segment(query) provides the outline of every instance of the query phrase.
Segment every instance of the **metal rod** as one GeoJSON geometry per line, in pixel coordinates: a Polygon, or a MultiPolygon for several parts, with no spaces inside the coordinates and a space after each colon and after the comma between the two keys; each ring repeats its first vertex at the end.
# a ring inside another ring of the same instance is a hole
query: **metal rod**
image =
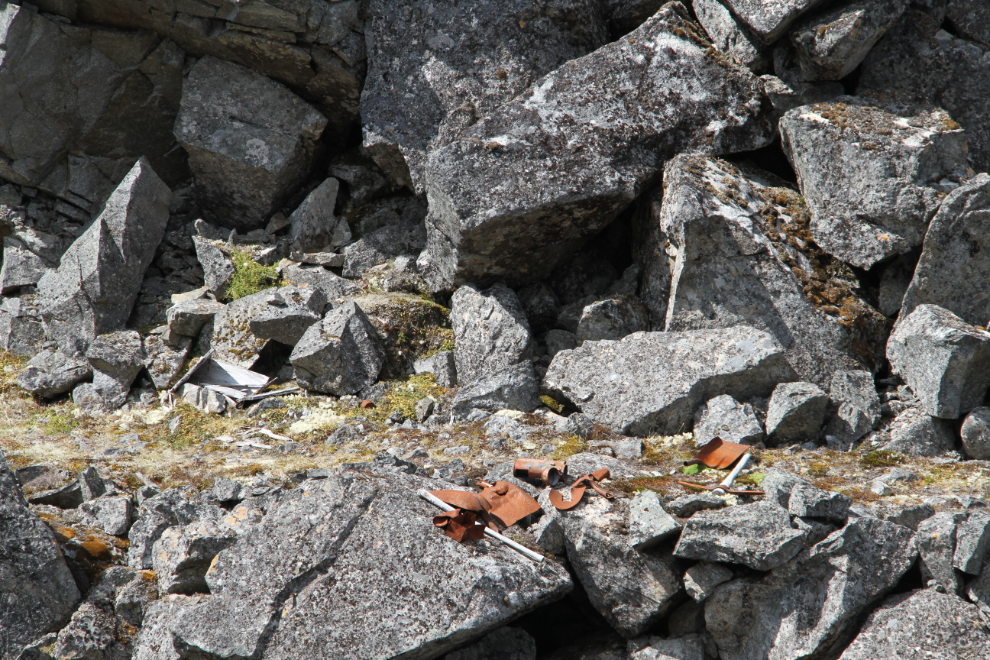
{"type": "MultiPolygon", "coordinates": [[[[543,556],[500,534],[486,527],[485,534],[499,541],[536,562],[541,562],[545,559],[543,556]]],[[[418,490],[420,497],[436,506],[447,513],[455,509],[425,490],[418,490]]]]}
{"type": "Polygon", "coordinates": [[[725,494],[739,474],[745,467],[747,465],[751,455],[747,453],[742,456],[736,466],[724,480],[719,485],[716,489],[711,492],[714,494],[725,494]]]}

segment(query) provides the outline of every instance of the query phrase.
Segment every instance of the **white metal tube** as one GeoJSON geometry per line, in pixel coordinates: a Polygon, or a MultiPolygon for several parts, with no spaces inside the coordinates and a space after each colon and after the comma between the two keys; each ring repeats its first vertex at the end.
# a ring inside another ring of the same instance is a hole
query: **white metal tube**
{"type": "MultiPolygon", "coordinates": [[[[500,541],[506,545],[536,562],[541,562],[545,559],[543,556],[500,534],[486,527],[485,534],[500,541]]],[[[418,493],[421,497],[446,512],[452,511],[455,507],[449,505],[427,491],[419,489],[418,493]]]]}
{"type": "Polygon", "coordinates": [[[732,485],[734,481],[742,470],[745,468],[748,463],[751,455],[747,453],[742,456],[735,467],[726,478],[721,482],[717,488],[712,491],[713,494],[724,494],[732,485]]]}

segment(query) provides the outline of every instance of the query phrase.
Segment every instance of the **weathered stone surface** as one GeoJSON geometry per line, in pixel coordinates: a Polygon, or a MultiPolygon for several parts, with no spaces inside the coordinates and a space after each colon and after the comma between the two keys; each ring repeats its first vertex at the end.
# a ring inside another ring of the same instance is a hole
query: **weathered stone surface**
{"type": "Polygon", "coordinates": [[[18,384],[24,389],[43,398],[51,398],[70,391],[76,384],[89,377],[92,373],[92,368],[87,360],[80,358],[68,356],[61,351],[53,351],[45,350],[40,353],[30,360],[26,369],[18,375],[18,384]]]}
{"type": "Polygon", "coordinates": [[[562,515],[567,556],[591,603],[622,636],[631,637],[641,634],[666,614],[677,601],[682,587],[672,567],[670,558],[634,550],[619,528],[625,516],[620,503],[614,503],[599,497],[592,497],[562,515]]]}
{"type": "Polygon", "coordinates": [[[777,507],[759,503],[732,507],[717,511],[700,513],[691,517],[686,523],[674,552],[675,556],[692,559],[742,564],[758,570],[771,570],[787,562],[804,548],[804,532],[792,528],[788,514],[777,507]]]}
{"type": "Polygon", "coordinates": [[[952,0],[947,5],[946,18],[954,34],[965,39],[976,42],[985,47],[990,47],[990,7],[978,0],[952,0]]]}
{"type": "Polygon", "coordinates": [[[727,567],[717,563],[704,561],[687,569],[684,578],[684,582],[687,593],[695,602],[701,603],[711,595],[717,586],[732,579],[734,575],[733,571],[727,567]]]}
{"type": "Polygon", "coordinates": [[[880,283],[878,308],[881,313],[892,318],[896,316],[900,310],[904,295],[913,277],[914,268],[917,260],[912,254],[900,256],[884,268],[880,283]]]}
{"type": "Polygon", "coordinates": [[[526,317],[514,292],[503,284],[498,284],[482,292],[470,285],[461,286],[452,296],[450,317],[455,339],[455,355],[457,374],[460,383],[467,384],[477,379],[495,375],[517,364],[529,361],[533,355],[535,346],[526,317]]]}
{"type": "Polygon", "coordinates": [[[782,37],[796,19],[810,10],[821,4],[823,0],[726,0],[726,6],[760,39],[765,43],[770,44],[782,37]]]}
{"type": "MultiPolygon", "coordinates": [[[[507,547],[485,541],[459,546],[432,525],[433,507],[414,495],[417,488],[442,488],[439,483],[396,472],[370,472],[359,475],[334,473],[328,479],[310,480],[284,495],[257,527],[241,536],[234,546],[220,553],[206,579],[212,595],[163,622],[186,654],[195,653],[216,658],[311,658],[390,657],[407,654],[433,658],[484,635],[532,609],[558,598],[572,587],[565,570],[551,562],[535,563],[515,557],[507,547]],[[405,525],[392,529],[393,520],[403,520],[405,525]],[[436,590],[442,580],[451,589],[436,590]],[[393,530],[383,538],[383,526],[393,530]],[[373,596],[388,593],[388,599],[373,596]]],[[[174,656],[143,655],[143,635],[137,658],[161,658],[174,656]]]]}
{"type": "Polygon", "coordinates": [[[735,18],[726,6],[717,0],[695,0],[692,5],[698,20],[717,49],[733,58],[756,74],[764,73],[771,63],[770,49],[753,36],[749,29],[735,18]]]}
{"type": "Polygon", "coordinates": [[[19,297],[5,297],[0,304],[0,349],[5,350],[15,355],[27,356],[32,358],[41,352],[45,337],[43,322],[35,304],[36,296],[32,295],[26,295],[19,297]]]}
{"type": "Polygon", "coordinates": [[[503,627],[491,633],[472,645],[446,655],[443,660],[537,660],[537,648],[535,640],[522,629],[503,627]]]}
{"type": "Polygon", "coordinates": [[[290,238],[293,249],[307,251],[326,249],[330,252],[351,240],[350,229],[346,221],[335,216],[334,211],[339,189],[339,182],[336,178],[330,177],[312,191],[288,218],[291,225],[290,238]]]}
{"type": "Polygon", "coordinates": [[[971,458],[983,460],[990,460],[990,408],[980,406],[971,410],[963,422],[960,433],[964,450],[971,458]]]}
{"type": "Polygon", "coordinates": [[[225,297],[231,280],[236,270],[234,264],[226,253],[212,241],[198,236],[193,236],[192,239],[195,247],[197,258],[204,272],[204,282],[207,288],[218,298],[225,297]]]}
{"type": "Polygon", "coordinates": [[[635,295],[627,295],[599,301],[585,307],[578,322],[576,334],[579,341],[593,341],[605,339],[617,340],[632,333],[649,330],[649,311],[635,295]]]}
{"type": "Polygon", "coordinates": [[[294,348],[290,357],[297,382],[308,388],[337,395],[352,394],[367,386],[375,383],[385,362],[385,354],[376,335],[375,329],[366,315],[356,303],[349,302],[330,311],[321,322],[311,325],[294,348]]]}
{"type": "Polygon", "coordinates": [[[986,171],[990,165],[990,131],[987,127],[987,119],[990,115],[990,100],[986,93],[990,78],[986,65],[988,54],[987,48],[940,31],[932,20],[909,11],[889,29],[886,35],[872,50],[863,63],[856,93],[861,96],[876,93],[887,95],[896,94],[899,101],[935,102],[966,130],[969,153],[976,171],[986,171]]]}
{"type": "Polygon", "coordinates": [[[345,260],[342,273],[345,277],[356,278],[362,277],[370,268],[387,262],[402,255],[418,255],[426,244],[426,234],[424,226],[416,221],[382,227],[364,236],[344,250],[345,260]]]}
{"type": "Polygon", "coordinates": [[[847,496],[838,493],[822,490],[809,485],[797,484],[793,488],[788,503],[788,512],[794,516],[829,519],[841,523],[845,521],[852,500],[847,496]]]}
{"type": "Polygon", "coordinates": [[[664,330],[710,329],[746,325],[771,333],[787,352],[787,360],[802,379],[826,387],[835,371],[861,368],[865,358],[872,363],[882,359],[882,343],[887,333],[887,322],[855,292],[859,285],[849,268],[833,262],[807,239],[808,215],[802,197],[768,173],[741,169],[724,161],[708,157],[680,155],[668,163],[664,171],[664,197],[658,222],[676,253],[664,330]]]}
{"type": "Polygon", "coordinates": [[[191,494],[187,489],[170,488],[141,502],[137,518],[128,533],[128,566],[133,569],[151,569],[153,565],[153,546],[165,530],[171,527],[190,524],[204,517],[219,517],[223,515],[223,510],[216,506],[197,504],[190,500],[191,494]]]}
{"type": "Polygon", "coordinates": [[[929,588],[895,596],[883,602],[868,618],[857,636],[841,655],[839,660],[911,660],[925,658],[978,658],[990,645],[990,637],[976,607],[950,594],[942,594],[929,588]]]}
{"type": "Polygon", "coordinates": [[[182,594],[203,593],[209,591],[204,577],[212,562],[218,553],[236,543],[236,535],[229,529],[223,527],[216,518],[212,516],[184,526],[177,526],[166,529],[155,543],[152,552],[152,566],[158,578],[158,587],[161,594],[182,594]]]}
{"type": "MultiPolygon", "coordinates": [[[[269,298],[277,292],[277,288],[270,288],[238,299],[224,306],[213,318],[210,344],[216,358],[233,364],[240,367],[250,369],[258,360],[268,341],[251,333],[250,322],[252,318],[267,311],[269,298]]],[[[211,327],[207,323],[203,329],[211,327]]]]}
{"type": "Polygon", "coordinates": [[[204,325],[224,309],[224,304],[212,300],[204,299],[196,299],[179,302],[167,310],[167,320],[170,331],[178,335],[192,337],[198,336],[204,325]]]}
{"type": "Polygon", "coordinates": [[[456,361],[454,351],[440,351],[429,357],[418,360],[414,363],[414,370],[416,374],[425,373],[433,373],[436,385],[447,388],[454,387],[457,383],[456,361]]]}
{"type": "Polygon", "coordinates": [[[178,389],[177,393],[181,398],[194,407],[204,412],[215,414],[223,414],[227,409],[227,403],[223,395],[218,392],[190,383],[185,383],[178,389]]]}
{"type": "Polygon", "coordinates": [[[917,531],[919,524],[935,514],[934,507],[926,503],[897,509],[891,513],[882,515],[882,519],[907,527],[913,531],[917,531]]]}
{"type": "Polygon", "coordinates": [[[116,623],[113,614],[85,601],[73,614],[71,620],[58,634],[53,656],[59,660],[120,657],[126,650],[115,638],[116,623]]]}
{"type": "Polygon", "coordinates": [[[327,119],[281,84],[241,66],[208,56],[199,60],[188,73],[183,89],[181,106],[174,128],[175,137],[189,155],[189,166],[195,176],[197,197],[207,218],[222,225],[239,229],[251,229],[265,225],[271,214],[305,177],[316,151],[316,143],[327,124],[327,119]]]}
{"type": "Polygon", "coordinates": [[[741,404],[729,395],[723,395],[712,398],[699,408],[694,415],[694,441],[697,448],[707,444],[717,436],[724,441],[742,444],[753,445],[763,440],[764,434],[763,428],[756,417],[752,404],[741,404]]]}
{"type": "Polygon", "coordinates": [[[846,77],[863,61],[875,44],[906,9],[909,0],[896,0],[878,3],[859,0],[855,0],[830,7],[802,22],[791,31],[790,38],[796,49],[799,63],[806,80],[839,80],[846,77]]]}
{"type": "Polygon", "coordinates": [[[812,213],[811,232],[816,243],[840,260],[866,269],[891,256],[904,253],[922,244],[928,224],[939,209],[942,194],[936,187],[943,181],[958,182],[967,175],[966,134],[941,110],[926,110],[908,107],[898,112],[869,106],[870,101],[843,97],[834,102],[801,107],[790,111],[779,121],[784,148],[796,171],[802,192],[812,213]]]}
{"type": "Polygon", "coordinates": [[[38,284],[38,303],[48,334],[69,356],[84,353],[94,336],[123,329],[139,293],[144,275],[164,234],[169,215],[170,190],[155,173],[146,159],[142,158],[133,166],[107,201],[102,213],[66,251],[57,270],[48,272],[38,284]]]}
{"type": "Polygon", "coordinates": [[[758,79],[713,54],[681,4],[671,2],[625,39],[608,45],[583,58],[568,62],[430,156],[428,182],[430,213],[427,218],[429,249],[438,270],[428,278],[432,287],[447,288],[469,281],[529,282],[547,275],[587,237],[601,229],[657,179],[663,161],[679,151],[700,150],[726,154],[767,145],[771,134],[769,107],[765,107],[758,79]],[[537,171],[544,173],[539,177],[517,175],[537,171]],[[666,43],[676,44],[676,51],[667,50],[666,43]]]}
{"type": "Polygon", "coordinates": [[[706,602],[705,613],[707,628],[724,660],[750,660],[757,657],[778,660],[835,655],[854,633],[858,617],[872,604],[889,592],[914,562],[917,552],[913,534],[906,528],[872,518],[859,518],[763,578],[744,578],[721,585],[706,602]]]}
{"type": "MultiPolygon", "coordinates": [[[[57,266],[57,259],[53,261],[45,258],[31,250],[24,240],[22,236],[8,236],[3,239],[3,251],[2,268],[0,268],[0,293],[8,294],[22,287],[35,285],[46,272],[57,266]]],[[[51,241],[57,237],[51,236],[45,236],[51,241]]]]}
{"type": "Polygon", "coordinates": [[[986,614],[990,616],[990,562],[984,562],[984,566],[980,576],[976,579],[971,580],[966,586],[966,596],[986,614]]]}
{"type": "Polygon", "coordinates": [[[666,504],[666,509],[679,518],[688,518],[700,511],[721,509],[727,506],[726,500],[722,498],[707,492],[683,495],[666,504]]]}
{"type": "Polygon", "coordinates": [[[680,531],[681,525],[664,510],[657,494],[653,491],[645,490],[637,494],[629,504],[629,542],[636,550],[643,550],[656,545],[680,531]]]}
{"type": "Polygon", "coordinates": [[[4,596],[0,606],[0,630],[4,631],[0,639],[0,659],[13,660],[23,647],[46,633],[57,630],[67,622],[81,596],[51,531],[29,508],[21,493],[17,479],[8,467],[4,455],[0,452],[0,550],[0,587],[4,596]]]}
{"type": "Polygon", "coordinates": [[[950,422],[929,415],[920,409],[912,407],[901,412],[890,424],[885,431],[889,439],[880,449],[891,451],[910,456],[939,456],[953,451],[955,447],[955,435],[950,422]]]}
{"type": "Polygon", "coordinates": [[[88,523],[98,527],[108,534],[116,536],[125,536],[130,528],[134,512],[130,497],[120,496],[104,496],[80,504],[79,510],[89,519],[88,523]]]}
{"type": "Polygon", "coordinates": [[[364,146],[381,168],[397,183],[423,193],[427,152],[449,141],[461,129],[484,117],[523,91],[538,78],[604,44],[607,40],[605,21],[600,5],[588,0],[562,0],[548,5],[526,0],[511,7],[467,5],[428,9],[414,2],[393,3],[376,0],[369,5],[367,30],[370,68],[361,100],[364,146]]]}
{"type": "Polygon", "coordinates": [[[106,486],[95,467],[91,466],[79,474],[73,481],[59,488],[35,494],[28,500],[32,504],[42,504],[55,506],[65,509],[76,508],[84,502],[97,498],[106,493],[106,486]]]}
{"type": "MultiPolygon", "coordinates": [[[[540,385],[531,363],[525,362],[508,367],[497,373],[479,378],[462,385],[455,396],[452,405],[456,416],[463,417],[469,414],[472,409],[479,409],[494,412],[505,409],[529,412],[540,406],[541,402],[539,397],[540,385]]],[[[459,382],[464,382],[458,373],[459,382]]]]}
{"type": "Polygon", "coordinates": [[[193,337],[178,335],[170,338],[170,343],[166,343],[161,334],[147,335],[143,340],[144,350],[147,356],[145,366],[152,379],[155,388],[161,391],[169,388],[179,375],[192,349],[193,337]]]}
{"type": "Polygon", "coordinates": [[[787,471],[772,467],[764,470],[764,478],[760,485],[765,494],[764,501],[775,504],[786,510],[789,508],[789,502],[792,491],[797,485],[810,485],[806,481],[787,471]]]}
{"type": "Polygon", "coordinates": [[[317,288],[323,291],[328,301],[334,301],[344,298],[361,294],[361,287],[357,284],[341,277],[321,266],[308,266],[290,265],[281,271],[286,282],[299,285],[303,284],[317,288]]]}
{"type": "Polygon", "coordinates": [[[309,287],[287,286],[275,290],[267,299],[268,308],[256,313],[249,321],[250,330],[257,337],[268,340],[274,340],[287,345],[293,346],[298,343],[308,328],[321,320],[327,302],[325,294],[319,288],[309,287]]]}
{"type": "Polygon", "coordinates": [[[133,381],[145,366],[147,358],[139,332],[126,330],[97,336],[90,343],[85,355],[92,366],[94,375],[93,386],[95,390],[103,400],[104,407],[109,410],[119,408],[125,401],[133,381]]]}
{"type": "Polygon", "coordinates": [[[917,396],[924,410],[933,416],[952,420],[981,404],[990,383],[990,334],[967,323],[951,312],[938,306],[922,304],[898,321],[888,341],[887,354],[894,372],[901,375],[917,396]]]}
{"type": "MultiPolygon", "coordinates": [[[[647,638],[647,646],[629,654],[628,660],[702,660],[706,657],[705,650],[705,642],[702,636],[698,634],[689,634],[674,638],[664,639],[656,637],[647,638]]],[[[639,640],[635,640],[629,644],[634,644],[639,640]]]]}
{"type": "Polygon", "coordinates": [[[797,443],[817,440],[828,406],[829,398],[822,390],[812,383],[782,383],[775,388],[768,405],[766,420],[767,444],[774,445],[797,443]]]}
{"type": "Polygon", "coordinates": [[[768,395],[778,383],[795,380],[796,376],[784,358],[783,350],[770,334],[743,326],[728,329],[657,333],[637,333],[616,341],[587,342],[577,349],[559,352],[552,360],[543,387],[559,400],[571,402],[576,408],[615,430],[627,435],[672,434],[691,423],[692,411],[705,400],[725,393],[740,399],[768,395]]]}
{"type": "Polygon", "coordinates": [[[970,512],[966,521],[959,526],[957,530],[956,546],[953,557],[953,565],[962,572],[972,575],[980,575],[987,552],[990,548],[990,512],[982,509],[977,509],[970,512]]]}
{"type": "Polygon", "coordinates": [[[965,521],[966,515],[962,513],[939,512],[918,524],[917,536],[922,576],[926,584],[932,580],[949,594],[960,594],[962,586],[962,577],[953,564],[958,526],[965,521]]]}
{"type": "Polygon", "coordinates": [[[836,373],[833,377],[829,394],[832,404],[831,414],[826,430],[827,435],[837,439],[840,444],[852,443],[870,432],[880,419],[880,402],[876,391],[872,374],[865,371],[845,371],[836,373]]]}

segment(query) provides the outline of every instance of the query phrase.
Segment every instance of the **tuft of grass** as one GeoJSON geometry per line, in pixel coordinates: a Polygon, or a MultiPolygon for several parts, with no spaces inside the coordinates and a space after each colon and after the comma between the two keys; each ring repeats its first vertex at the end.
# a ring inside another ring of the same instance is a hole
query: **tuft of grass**
{"type": "Polygon", "coordinates": [[[16,355],[6,351],[0,350],[0,394],[5,394],[11,391],[21,391],[16,382],[16,377],[23,368],[27,361],[26,357],[16,355]]]}
{"type": "Polygon", "coordinates": [[[63,409],[53,409],[39,419],[43,431],[48,435],[67,435],[79,425],[79,421],[71,413],[71,409],[67,408],[63,409]]]}
{"type": "Polygon", "coordinates": [[[868,453],[861,457],[859,461],[861,467],[866,468],[874,468],[891,467],[903,464],[905,457],[895,452],[880,450],[876,450],[868,453]]]}
{"type": "Polygon", "coordinates": [[[434,374],[430,373],[411,375],[389,381],[391,386],[376,408],[370,411],[361,409],[357,409],[370,418],[379,417],[383,420],[397,410],[406,418],[415,419],[417,403],[424,398],[430,396],[437,400],[442,396],[445,390],[435,384],[434,374]]]}
{"type": "Polygon", "coordinates": [[[238,250],[231,252],[230,258],[235,268],[235,272],[231,279],[225,298],[228,302],[236,300],[279,284],[280,278],[275,266],[264,266],[254,261],[250,253],[238,250]]]}

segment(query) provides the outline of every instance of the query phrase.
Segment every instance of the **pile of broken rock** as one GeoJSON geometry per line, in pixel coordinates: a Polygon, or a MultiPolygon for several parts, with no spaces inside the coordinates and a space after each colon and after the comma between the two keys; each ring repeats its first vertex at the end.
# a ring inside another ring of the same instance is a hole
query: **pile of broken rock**
{"type": "MultiPolygon", "coordinates": [[[[264,0],[157,3],[144,0],[35,0],[34,5],[0,1],[0,97],[0,208],[0,350],[30,358],[16,382],[40,399],[66,397],[86,416],[160,405],[199,354],[266,384],[291,381],[314,397],[376,399],[403,376],[427,373],[445,394],[416,413],[434,427],[486,419],[511,436],[509,411],[544,413],[568,433],[585,436],[594,424],[630,439],[614,442],[619,459],[638,456],[641,437],[691,432],[698,447],[715,437],[745,444],[888,452],[943,461],[990,460],[990,224],[990,12],[980,0],[671,0],[524,0],[428,4],[407,0],[264,0]]],[[[438,487],[414,465],[384,454],[374,463],[341,467],[273,492],[130,491],[93,472],[28,506],[14,472],[0,468],[0,624],[0,658],[42,658],[536,657],[535,620],[574,588],[627,644],[566,658],[885,658],[919,647],[965,654],[988,647],[990,521],[978,503],[963,513],[926,509],[883,520],[785,472],[767,470],[761,502],[702,496],[597,498],[526,522],[519,535],[561,560],[533,564],[483,540],[461,547],[433,529],[416,490],[438,487]],[[45,525],[66,512],[99,534],[87,541],[45,525]]],[[[200,379],[173,393],[210,413],[227,413],[236,401],[200,379]]],[[[638,476],[635,465],[618,461],[612,475],[638,476]]]]}

